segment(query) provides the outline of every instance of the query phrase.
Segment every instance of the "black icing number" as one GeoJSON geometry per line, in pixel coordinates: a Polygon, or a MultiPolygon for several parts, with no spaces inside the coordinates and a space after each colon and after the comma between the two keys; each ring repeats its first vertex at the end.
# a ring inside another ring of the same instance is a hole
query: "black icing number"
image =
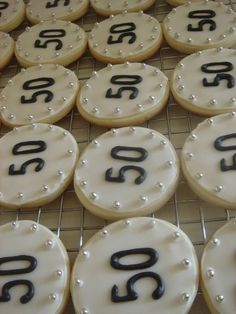
{"type": "MultiPolygon", "coordinates": [[[[220,150],[218,151],[223,151],[236,150],[236,145],[229,146],[225,146],[223,145],[224,141],[229,140],[227,139],[232,139],[236,138],[236,133],[233,133],[225,135],[219,137],[215,140],[214,145],[215,149],[220,150]]],[[[220,168],[222,172],[228,171],[231,170],[236,170],[236,152],[232,157],[232,165],[228,165],[227,166],[226,161],[223,157],[220,162],[220,168]]]]}
{"type": "MultiPolygon", "coordinates": [[[[51,2],[47,2],[46,7],[47,8],[53,8],[58,7],[58,3],[62,1],[60,0],[55,0],[51,2]]],[[[70,4],[70,0],[63,0],[64,4],[64,6],[68,6],[70,4]]]]}
{"type": "Polygon", "coordinates": [[[23,85],[23,89],[26,90],[39,90],[35,92],[34,92],[31,97],[27,99],[24,95],[22,96],[21,97],[21,103],[24,104],[34,103],[37,102],[37,97],[40,95],[45,95],[44,102],[47,103],[51,101],[53,99],[54,95],[52,92],[46,89],[43,89],[49,87],[55,84],[55,80],[53,78],[47,77],[41,77],[39,78],[38,78],[26,81],[23,85]]]}
{"type": "Polygon", "coordinates": [[[114,98],[119,99],[117,98],[122,98],[122,93],[125,91],[130,91],[129,99],[135,99],[138,95],[139,91],[137,87],[131,85],[136,85],[142,82],[142,77],[138,75],[115,75],[111,78],[110,82],[115,85],[126,85],[119,88],[116,93],[113,94],[111,88],[108,89],[106,93],[106,98],[114,98]]]}
{"type": "MultiPolygon", "coordinates": [[[[148,153],[145,149],[140,147],[120,146],[116,146],[112,148],[111,152],[111,156],[112,158],[122,160],[134,162],[141,162],[147,158],[148,157],[148,153]],[[139,156],[135,157],[122,155],[119,153],[123,151],[138,153],[139,156]]],[[[139,173],[139,175],[133,182],[137,185],[142,184],[146,178],[147,175],[145,169],[142,168],[142,167],[131,164],[130,165],[126,165],[120,168],[118,175],[119,176],[112,176],[113,171],[113,167],[106,170],[105,176],[105,180],[111,182],[121,183],[125,182],[125,172],[129,170],[134,170],[139,173]]]]}
{"type": "Polygon", "coordinates": [[[51,38],[53,39],[48,39],[43,42],[39,39],[36,40],[34,44],[34,47],[37,48],[42,48],[46,49],[50,43],[56,43],[55,50],[60,50],[63,46],[63,44],[60,38],[65,37],[66,33],[64,29],[50,29],[48,30],[44,30],[39,33],[39,37],[42,38],[51,38]]]}
{"type": "Polygon", "coordinates": [[[198,21],[198,26],[193,26],[192,24],[188,24],[187,29],[189,31],[194,32],[203,31],[204,29],[204,25],[209,25],[208,28],[209,31],[213,31],[216,29],[216,25],[215,21],[210,18],[212,18],[216,16],[216,15],[215,11],[211,10],[196,10],[194,11],[190,11],[188,15],[189,18],[197,19],[201,19],[202,20],[198,21]]]}
{"type": "Polygon", "coordinates": [[[0,1],[0,10],[4,10],[4,9],[8,8],[9,5],[10,4],[4,1],[0,1]]]}
{"type": "Polygon", "coordinates": [[[202,82],[203,86],[207,87],[212,86],[219,86],[221,80],[226,80],[227,82],[227,88],[233,88],[235,85],[235,81],[234,77],[230,74],[224,72],[229,72],[233,70],[234,68],[233,64],[230,62],[225,61],[227,62],[213,62],[205,64],[204,63],[201,67],[202,72],[207,73],[217,73],[214,78],[210,83],[207,79],[208,78],[203,78],[202,82]]]}
{"type": "MultiPolygon", "coordinates": [[[[12,153],[14,155],[19,155],[30,154],[39,153],[45,151],[47,147],[47,144],[43,141],[37,140],[39,141],[31,141],[21,142],[13,146],[12,153]],[[34,148],[28,148],[26,147],[32,147],[34,148]],[[25,147],[27,148],[25,149],[23,148],[25,147]]],[[[26,170],[29,165],[32,164],[36,164],[34,171],[37,172],[41,171],[43,169],[45,162],[42,158],[34,158],[24,162],[20,167],[19,169],[15,169],[15,165],[11,164],[9,167],[8,174],[11,175],[22,175],[26,174],[26,170]]]]}
{"type": "MultiPolygon", "coordinates": [[[[157,251],[152,248],[138,248],[134,249],[126,250],[116,252],[111,256],[110,263],[114,269],[127,271],[145,269],[150,267],[154,265],[158,262],[159,256],[157,251]],[[131,255],[145,255],[149,258],[144,262],[133,264],[121,264],[120,259],[126,256],[130,256],[131,255]]],[[[119,296],[119,289],[117,285],[113,285],[111,292],[111,298],[112,302],[117,303],[121,302],[134,301],[138,299],[139,297],[138,293],[135,291],[134,286],[137,281],[143,278],[152,278],[156,282],[157,286],[155,290],[153,291],[152,296],[153,299],[156,300],[160,299],[163,295],[165,291],[165,286],[163,281],[160,275],[154,272],[150,271],[144,271],[146,272],[141,272],[134,275],[128,279],[126,284],[127,294],[123,296],[119,296]]]]}
{"type": "MultiPolygon", "coordinates": [[[[36,269],[37,265],[37,261],[33,256],[27,255],[18,255],[20,256],[16,256],[6,257],[0,258],[0,276],[4,276],[8,275],[12,276],[22,274],[26,274],[32,272],[36,269]],[[4,264],[12,262],[16,262],[17,261],[25,261],[29,263],[28,267],[16,269],[2,270],[1,267],[4,264]]],[[[35,292],[34,286],[32,282],[28,280],[23,279],[19,279],[17,280],[13,280],[8,282],[4,284],[2,288],[2,292],[0,296],[0,302],[8,302],[11,300],[10,289],[14,287],[19,285],[23,285],[27,287],[27,291],[24,295],[20,297],[20,300],[21,304],[25,304],[29,302],[34,296],[35,292]]]]}
{"type": "Polygon", "coordinates": [[[110,31],[111,34],[120,34],[117,39],[112,38],[115,36],[111,35],[109,36],[107,42],[107,44],[113,44],[122,43],[124,38],[127,37],[129,37],[128,43],[131,44],[135,42],[136,40],[136,36],[135,32],[132,32],[136,29],[136,25],[133,23],[131,22],[129,23],[130,22],[126,23],[115,24],[111,26],[110,31]]]}

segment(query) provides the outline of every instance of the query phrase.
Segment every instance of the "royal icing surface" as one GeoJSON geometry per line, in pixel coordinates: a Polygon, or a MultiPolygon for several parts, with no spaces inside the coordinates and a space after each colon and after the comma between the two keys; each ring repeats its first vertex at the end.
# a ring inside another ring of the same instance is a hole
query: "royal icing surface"
{"type": "Polygon", "coordinates": [[[125,127],[118,129],[113,129],[105,133],[89,144],[81,156],[76,168],[74,180],[77,195],[86,208],[99,216],[107,218],[116,219],[147,214],[156,210],[165,204],[173,194],[178,180],[179,170],[179,165],[175,151],[168,139],[156,131],[140,127],[125,127]]]}
{"type": "Polygon", "coordinates": [[[201,273],[204,291],[204,295],[207,299],[208,304],[218,313],[230,314],[235,312],[236,307],[235,292],[235,277],[232,275],[235,271],[235,244],[234,240],[236,235],[236,220],[234,218],[218,229],[207,244],[203,252],[201,263],[201,273]]]}
{"type": "Polygon", "coordinates": [[[149,15],[140,12],[138,13],[125,13],[116,15],[104,20],[100,23],[96,23],[89,36],[89,40],[88,41],[90,50],[95,57],[105,58],[108,62],[117,63],[121,63],[127,60],[130,61],[135,61],[132,59],[139,57],[139,61],[143,60],[142,57],[144,55],[149,51],[154,49],[153,54],[159,47],[159,43],[162,37],[162,33],[160,23],[154,18],[149,15]],[[121,62],[117,62],[117,60],[122,60],[121,62]]]}
{"type": "Polygon", "coordinates": [[[235,50],[224,48],[215,48],[211,49],[208,49],[183,58],[174,71],[172,82],[172,89],[177,100],[181,102],[187,102],[189,109],[201,110],[201,112],[212,115],[225,112],[232,111],[236,106],[235,80],[236,78],[236,55],[235,50]]]}
{"type": "Polygon", "coordinates": [[[18,60],[23,66],[29,66],[44,63],[56,63],[66,65],[78,59],[86,49],[87,40],[87,36],[82,28],[75,24],[68,21],[54,20],[39,23],[31,28],[27,27],[25,32],[22,33],[17,39],[15,52],[18,60]]]}
{"type": "Polygon", "coordinates": [[[4,123],[12,127],[12,126],[23,125],[35,122],[48,122],[52,123],[58,120],[68,113],[75,101],[79,86],[78,80],[74,72],[64,68],[63,66],[52,64],[45,64],[24,69],[9,81],[7,85],[2,91],[0,95],[0,105],[1,111],[0,115],[4,123]]]}
{"type": "Polygon", "coordinates": [[[218,203],[222,205],[229,206],[229,208],[235,208],[236,201],[235,186],[234,187],[236,166],[235,157],[236,120],[236,116],[234,112],[232,113],[222,114],[206,120],[199,124],[196,129],[191,132],[185,143],[182,150],[182,163],[184,172],[190,184],[196,186],[198,194],[202,196],[207,195],[208,200],[214,203],[218,203]]]}
{"type": "Polygon", "coordinates": [[[33,124],[16,128],[12,131],[4,135],[0,140],[0,174],[1,178],[0,183],[0,204],[9,207],[17,208],[34,206],[47,203],[59,196],[68,185],[72,177],[78,154],[78,149],[77,144],[72,135],[63,129],[57,126],[45,124],[33,124]]]}
{"type": "Polygon", "coordinates": [[[1,277],[0,286],[1,291],[0,306],[1,313],[38,314],[47,313],[56,314],[61,313],[67,299],[69,290],[69,276],[70,276],[68,255],[62,243],[58,237],[47,228],[33,221],[22,220],[0,226],[1,247],[0,260],[0,279],[1,277]]]}
{"type": "Polygon", "coordinates": [[[110,65],[100,71],[93,73],[92,77],[88,80],[81,90],[77,103],[78,108],[82,115],[84,112],[86,117],[94,123],[99,122],[115,126],[123,123],[127,125],[131,122],[134,123],[149,117],[161,110],[164,104],[167,100],[169,87],[168,82],[168,78],[158,69],[148,65],[139,63],[127,63],[114,66],[110,65]]]}
{"type": "Polygon", "coordinates": [[[197,291],[198,283],[198,264],[195,252],[191,242],[185,233],[172,224],[162,220],[145,217],[139,217],[117,222],[107,226],[101,231],[95,234],[79,253],[74,265],[72,273],[71,286],[72,299],[77,313],[100,313],[109,314],[132,313],[141,314],[145,313],[180,314],[188,313],[197,291]],[[126,289],[129,284],[130,294],[126,289]],[[96,281],[93,280],[96,273],[96,281]]]}
{"type": "Polygon", "coordinates": [[[7,64],[10,60],[14,52],[14,41],[10,36],[9,34],[2,32],[0,32],[0,69],[7,64]]]}
{"type": "Polygon", "coordinates": [[[97,0],[91,0],[91,6],[100,14],[109,16],[110,14],[114,14],[121,13],[126,10],[126,11],[130,12],[131,11],[136,11],[148,9],[155,1],[151,0],[128,0],[124,1],[110,0],[101,0],[103,1],[97,0]]]}
{"type": "Polygon", "coordinates": [[[25,5],[23,1],[24,0],[9,0],[5,1],[0,1],[0,31],[8,32],[15,28],[23,21],[25,13],[25,5]]]}
{"type": "Polygon", "coordinates": [[[85,14],[88,8],[89,4],[89,0],[40,0],[42,1],[34,0],[30,0],[27,6],[26,11],[27,17],[31,22],[36,23],[40,22],[42,20],[47,20],[57,18],[55,19],[69,20],[73,21],[85,14]]]}
{"type": "Polygon", "coordinates": [[[163,23],[164,33],[167,41],[174,46],[179,45],[180,48],[182,44],[193,51],[204,49],[221,46],[226,47],[232,47],[236,41],[236,13],[230,8],[221,3],[210,1],[200,1],[202,2],[188,3],[173,9],[166,17],[163,23]]]}

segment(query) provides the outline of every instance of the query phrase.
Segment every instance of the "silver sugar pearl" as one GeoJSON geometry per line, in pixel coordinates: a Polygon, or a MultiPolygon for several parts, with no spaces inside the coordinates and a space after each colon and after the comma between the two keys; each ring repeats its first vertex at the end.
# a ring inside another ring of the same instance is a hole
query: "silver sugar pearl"
{"type": "Polygon", "coordinates": [[[184,302],[188,302],[190,298],[190,295],[187,293],[183,293],[182,295],[182,299],[184,302]]]}
{"type": "Polygon", "coordinates": [[[207,277],[211,279],[212,278],[214,277],[215,273],[215,272],[211,267],[209,270],[208,268],[206,275],[207,273],[207,277]]]}
{"type": "Polygon", "coordinates": [[[53,293],[50,293],[49,295],[49,299],[50,301],[55,302],[57,298],[57,294],[53,293]]]}
{"type": "Polygon", "coordinates": [[[224,300],[224,296],[222,295],[218,295],[216,296],[216,300],[218,303],[222,303],[224,300]]]}

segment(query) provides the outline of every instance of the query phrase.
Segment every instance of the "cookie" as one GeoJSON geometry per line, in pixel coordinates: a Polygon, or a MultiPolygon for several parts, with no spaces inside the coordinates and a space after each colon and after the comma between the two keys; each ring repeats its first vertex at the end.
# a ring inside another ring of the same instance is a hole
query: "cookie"
{"type": "Polygon", "coordinates": [[[0,32],[0,70],[1,70],[6,66],[7,66],[10,61],[11,60],[14,53],[14,41],[10,36],[9,34],[2,32],[0,32]]]}
{"type": "Polygon", "coordinates": [[[10,127],[23,125],[37,122],[54,123],[66,115],[72,108],[75,102],[79,87],[79,83],[75,73],[59,65],[51,64],[46,64],[44,65],[39,65],[24,69],[9,81],[5,88],[2,91],[0,95],[0,109],[1,107],[0,118],[4,124],[10,127]]]}
{"type": "Polygon", "coordinates": [[[222,313],[227,314],[234,313],[236,308],[235,291],[235,279],[233,275],[235,268],[235,244],[234,239],[236,235],[236,219],[234,218],[226,223],[220,228],[214,234],[206,245],[203,252],[201,262],[201,286],[204,293],[204,297],[212,313],[222,313]]]}
{"type": "Polygon", "coordinates": [[[171,87],[172,93],[176,101],[182,106],[188,110],[201,115],[211,116],[222,113],[230,112],[236,108],[236,95],[235,90],[236,68],[236,57],[234,49],[220,48],[212,48],[192,54],[181,60],[174,70],[171,82],[171,87]]]}
{"type": "Polygon", "coordinates": [[[58,314],[62,313],[69,296],[69,283],[70,275],[68,254],[63,244],[57,236],[46,227],[33,221],[26,220],[22,220],[0,226],[1,249],[0,262],[1,267],[0,274],[0,292],[1,290],[0,303],[1,313],[36,314],[48,313],[53,314],[58,314]]]}
{"type": "Polygon", "coordinates": [[[23,208],[39,206],[46,204],[58,197],[66,188],[70,182],[74,173],[74,170],[78,155],[78,149],[76,141],[70,133],[59,127],[41,123],[19,127],[4,135],[0,140],[0,178],[0,205],[12,208],[23,208]]]}
{"type": "Polygon", "coordinates": [[[83,16],[87,12],[89,5],[89,0],[39,0],[41,1],[35,0],[30,0],[26,8],[26,15],[28,19],[32,24],[36,24],[43,20],[49,20],[54,18],[63,20],[72,21],[76,20],[83,16]]]}
{"type": "Polygon", "coordinates": [[[25,15],[25,5],[23,1],[24,0],[9,0],[5,1],[1,1],[0,4],[0,31],[5,32],[9,32],[17,27],[23,22],[25,15]]]}
{"type": "Polygon", "coordinates": [[[155,211],[163,206],[170,198],[174,192],[178,181],[179,173],[179,163],[175,151],[173,147],[166,137],[156,131],[141,127],[125,127],[118,129],[113,129],[103,134],[88,145],[82,154],[76,167],[75,175],[74,179],[75,191],[82,204],[94,214],[106,219],[118,219],[127,217],[145,215],[155,211]]]}
{"type": "Polygon", "coordinates": [[[166,40],[169,45],[176,50],[185,53],[190,53],[205,49],[219,47],[232,47],[236,42],[236,13],[229,7],[221,3],[211,1],[203,1],[186,4],[173,9],[165,18],[163,22],[163,32],[166,40]]]}
{"type": "Polygon", "coordinates": [[[76,313],[99,313],[108,314],[133,313],[140,314],[147,313],[152,314],[156,313],[169,314],[187,314],[195,298],[198,286],[198,263],[194,248],[186,234],[175,226],[163,220],[147,217],[138,217],[123,221],[119,221],[107,226],[93,236],[80,252],[73,267],[71,282],[71,293],[76,313]]]}
{"type": "Polygon", "coordinates": [[[196,128],[187,139],[182,149],[181,160],[183,172],[190,186],[197,195],[204,200],[211,203],[224,208],[236,210],[236,196],[234,191],[234,187],[236,164],[235,154],[236,122],[236,116],[235,111],[231,113],[223,114],[207,119],[198,125],[196,128]]]}
{"type": "Polygon", "coordinates": [[[96,23],[94,27],[90,33],[88,43],[90,51],[94,58],[104,63],[122,63],[126,61],[130,61],[134,62],[138,61],[142,61],[153,55],[160,47],[162,40],[162,32],[160,24],[156,19],[142,12],[136,13],[128,13],[124,12],[123,14],[119,14],[115,16],[111,15],[110,18],[106,19],[99,23],[96,23]]]}
{"type": "Polygon", "coordinates": [[[155,2],[155,0],[138,0],[140,1],[134,0],[121,1],[113,0],[91,0],[90,2],[92,7],[98,15],[99,14],[105,16],[109,16],[112,14],[118,14],[124,12],[122,11],[132,12],[136,12],[141,10],[145,10],[152,6],[155,2]]]}
{"type": "Polygon", "coordinates": [[[60,64],[65,66],[79,59],[85,51],[87,46],[87,36],[84,30],[77,25],[68,21],[53,20],[42,22],[32,27],[27,27],[25,31],[17,39],[15,50],[15,54],[18,61],[22,66],[27,67],[43,63],[49,63],[60,64]]]}
{"type": "Polygon", "coordinates": [[[92,123],[104,126],[113,127],[127,126],[142,123],[161,111],[167,102],[169,94],[169,87],[168,78],[158,69],[149,65],[138,63],[128,63],[112,66],[111,64],[99,71],[93,73],[92,77],[88,80],[81,90],[77,100],[77,107],[82,116],[87,120],[92,123]]]}

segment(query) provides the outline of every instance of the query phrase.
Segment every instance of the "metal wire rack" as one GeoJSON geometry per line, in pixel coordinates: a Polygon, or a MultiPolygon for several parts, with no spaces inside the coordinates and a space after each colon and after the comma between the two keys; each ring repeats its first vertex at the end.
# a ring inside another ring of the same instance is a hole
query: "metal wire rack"
{"type": "MultiPolygon", "coordinates": [[[[75,195],[72,183],[69,188],[55,201],[41,208],[24,209],[13,210],[0,207],[0,225],[19,219],[31,219],[45,225],[58,235],[66,246],[72,264],[82,245],[96,232],[109,222],[96,217],[89,213],[81,204],[75,195]]],[[[217,208],[202,201],[190,190],[183,177],[181,177],[177,191],[169,202],[152,216],[170,221],[185,231],[192,241],[199,257],[201,256],[202,248],[213,232],[232,217],[236,216],[236,213],[225,209],[217,208]]],[[[187,136],[203,118],[194,115],[184,110],[176,104],[170,94],[168,105],[162,113],[146,122],[143,126],[159,131],[170,139],[178,154],[187,136]]],[[[74,107],[71,113],[56,124],[71,132],[76,139],[81,151],[92,139],[105,132],[107,129],[92,125],[85,121],[74,107]]],[[[175,66],[184,55],[176,52],[164,43],[159,52],[145,62],[162,70],[169,78],[175,66]]],[[[70,65],[69,68],[75,72],[82,85],[91,75],[92,71],[100,69],[105,66],[93,59],[88,51],[80,60],[70,65]]],[[[172,8],[162,0],[158,0],[147,13],[155,17],[161,22],[165,16],[172,8]]],[[[4,87],[9,79],[19,72],[20,68],[15,59],[0,74],[0,90],[4,87]]],[[[77,22],[85,31],[89,32],[95,23],[103,19],[90,10],[84,17],[77,22]]],[[[210,313],[203,299],[200,288],[198,294],[189,314],[206,314],[210,313]]],[[[20,27],[10,33],[15,39],[24,29],[28,25],[26,20],[20,27]]],[[[225,4],[236,10],[236,0],[225,0],[225,4]]],[[[0,123],[0,137],[10,130],[0,123]]],[[[74,313],[73,307],[70,301],[65,313],[70,314],[74,313]]]]}

